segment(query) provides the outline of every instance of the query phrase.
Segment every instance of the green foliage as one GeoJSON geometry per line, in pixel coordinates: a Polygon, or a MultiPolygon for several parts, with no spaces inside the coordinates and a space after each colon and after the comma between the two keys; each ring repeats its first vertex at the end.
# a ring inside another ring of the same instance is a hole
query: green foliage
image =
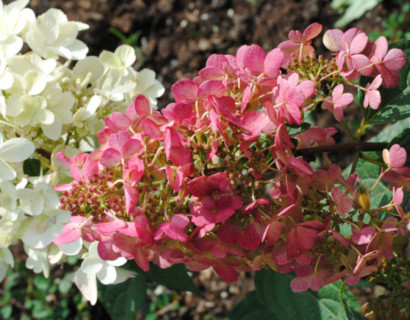
{"type": "Polygon", "coordinates": [[[99,298],[112,318],[113,319],[121,319],[125,320],[129,319],[131,320],[135,318],[136,312],[146,305],[147,301],[146,286],[146,282],[145,277],[141,275],[137,275],[136,277],[132,278],[121,284],[113,285],[100,286],[99,298]]]}
{"type": "Polygon", "coordinates": [[[293,136],[301,133],[307,130],[311,127],[311,124],[307,123],[308,122],[304,122],[299,125],[286,125],[286,128],[288,132],[289,136],[293,136]]]}
{"type": "Polygon", "coordinates": [[[23,263],[17,263],[14,270],[9,269],[5,278],[2,284],[0,300],[0,319],[16,320],[23,319],[43,319],[47,320],[62,319],[84,319],[92,315],[101,318],[105,318],[106,314],[101,304],[91,307],[84,299],[79,291],[68,278],[70,277],[70,272],[69,267],[65,266],[63,270],[51,270],[50,275],[47,279],[42,275],[34,275],[31,271],[26,269],[23,263]]]}
{"type": "Polygon", "coordinates": [[[316,319],[341,320],[360,320],[365,319],[358,311],[360,307],[353,294],[343,286],[340,281],[327,285],[317,292],[309,290],[301,293],[294,293],[290,287],[292,276],[288,274],[283,274],[277,273],[271,270],[261,270],[256,273],[255,280],[256,293],[251,293],[247,295],[246,299],[236,306],[230,316],[230,320],[256,319],[260,317],[264,319],[282,320],[295,319],[318,320],[316,319]]]}
{"type": "Polygon", "coordinates": [[[238,303],[229,315],[229,319],[234,320],[250,320],[259,319],[274,320],[276,319],[272,313],[259,301],[256,291],[252,291],[247,294],[245,299],[238,303]]]}
{"type": "Polygon", "coordinates": [[[333,0],[331,4],[332,8],[337,10],[340,14],[344,15],[336,21],[335,26],[336,28],[340,28],[345,26],[349,23],[361,17],[368,11],[372,9],[382,2],[382,0],[368,0],[364,1],[352,0],[333,0]]]}
{"type": "Polygon", "coordinates": [[[381,36],[385,36],[386,38],[394,40],[403,39],[410,40],[410,36],[408,16],[410,15],[410,3],[405,0],[393,0],[393,3],[390,2],[389,6],[395,5],[395,8],[390,8],[390,14],[387,18],[382,21],[381,25],[383,29],[382,31],[374,31],[370,32],[369,36],[371,40],[374,40],[381,36]]]}
{"type": "Polygon", "coordinates": [[[190,291],[196,293],[200,292],[199,291],[192,279],[188,274],[184,265],[182,264],[177,264],[170,267],[166,269],[162,269],[158,266],[152,263],[150,265],[150,270],[147,272],[143,272],[132,260],[128,263],[131,264],[133,270],[142,275],[147,279],[158,284],[166,286],[168,288],[175,289],[181,291],[190,291]]]}
{"type": "Polygon", "coordinates": [[[29,176],[39,176],[40,174],[41,163],[40,162],[38,159],[26,159],[23,163],[23,173],[29,176]]]}
{"type": "Polygon", "coordinates": [[[178,264],[166,269],[162,269],[154,264],[150,264],[150,270],[144,273],[133,261],[129,261],[126,266],[127,269],[137,272],[137,277],[129,279],[125,282],[120,284],[103,286],[99,285],[99,299],[113,319],[118,319],[129,320],[136,319],[137,311],[143,311],[145,319],[152,320],[157,319],[159,313],[163,310],[172,311],[179,307],[177,296],[170,300],[170,295],[176,295],[176,292],[164,293],[160,294],[155,300],[149,301],[147,293],[147,282],[152,283],[180,291],[189,291],[198,293],[198,289],[195,285],[192,279],[187,273],[185,266],[182,264],[178,264]]]}
{"type": "MultiPolygon", "coordinates": [[[[400,71],[399,69],[400,82],[398,87],[390,89],[380,88],[380,92],[382,97],[382,101],[378,109],[379,110],[372,110],[369,106],[367,109],[363,109],[366,121],[373,124],[381,124],[393,122],[410,117],[410,65],[408,62],[400,71]]],[[[410,61],[410,40],[402,40],[389,44],[389,48],[398,48],[404,51],[407,61],[410,61]]],[[[365,83],[369,83],[370,78],[365,77],[361,77],[360,81],[360,85],[364,86],[365,83]]],[[[364,95],[364,91],[359,91],[359,100],[363,102],[364,95]]]]}

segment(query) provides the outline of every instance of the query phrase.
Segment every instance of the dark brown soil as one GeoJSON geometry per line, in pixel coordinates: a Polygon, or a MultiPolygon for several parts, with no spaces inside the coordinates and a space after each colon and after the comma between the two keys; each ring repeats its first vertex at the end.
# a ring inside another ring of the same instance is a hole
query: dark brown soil
{"type": "MultiPolygon", "coordinates": [[[[204,67],[207,57],[213,53],[227,53],[234,54],[241,45],[255,43],[269,50],[282,41],[286,40],[288,32],[292,29],[302,30],[312,22],[321,22],[325,29],[331,28],[339,15],[330,7],[330,2],[326,0],[211,0],[204,1],[194,0],[119,0],[115,1],[103,0],[32,0],[30,5],[38,15],[51,7],[60,8],[68,15],[69,19],[81,21],[90,24],[90,29],[81,33],[80,38],[90,47],[90,54],[97,55],[103,50],[114,50],[121,42],[115,35],[109,32],[109,28],[114,28],[128,36],[136,32],[142,33],[135,45],[141,49],[140,67],[145,67],[153,69],[166,88],[166,93],[160,101],[161,108],[171,101],[172,97],[170,86],[178,79],[195,76],[198,70],[204,67]]],[[[371,11],[360,24],[361,28],[378,28],[386,10],[380,6],[374,15],[371,11]]]]}

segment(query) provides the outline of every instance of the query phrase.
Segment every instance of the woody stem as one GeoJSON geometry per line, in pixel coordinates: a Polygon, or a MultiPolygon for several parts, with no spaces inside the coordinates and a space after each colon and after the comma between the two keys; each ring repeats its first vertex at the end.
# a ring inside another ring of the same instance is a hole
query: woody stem
{"type": "Polygon", "coordinates": [[[310,156],[318,153],[331,152],[346,152],[369,151],[381,151],[388,146],[388,143],[384,143],[362,142],[349,142],[351,143],[346,143],[334,145],[324,145],[296,150],[295,155],[298,156],[310,156]]]}

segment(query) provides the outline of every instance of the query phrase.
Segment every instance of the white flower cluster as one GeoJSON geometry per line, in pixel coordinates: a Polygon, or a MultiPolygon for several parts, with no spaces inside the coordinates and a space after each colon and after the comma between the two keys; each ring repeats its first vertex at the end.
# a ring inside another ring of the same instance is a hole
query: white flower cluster
{"type": "MultiPolygon", "coordinates": [[[[88,28],[86,24],[69,20],[61,10],[51,9],[37,17],[30,8],[26,8],[30,0],[18,0],[6,5],[0,0],[0,282],[4,277],[8,268],[15,264],[9,247],[21,240],[28,256],[26,267],[48,276],[51,264],[61,261],[65,254],[71,254],[69,249],[57,247],[51,240],[61,233],[62,226],[70,220],[70,213],[59,209],[59,199],[54,187],[68,177],[69,171],[56,161],[55,155],[59,150],[70,156],[83,151],[90,151],[96,148],[95,137],[104,126],[103,118],[115,110],[124,111],[137,94],[144,94],[150,101],[152,108],[156,107],[156,99],[163,94],[164,88],[155,78],[155,72],[147,69],[137,72],[132,67],[136,59],[135,50],[130,46],[122,45],[113,52],[104,51],[98,56],[87,56],[88,49],[85,43],[77,39],[78,33],[88,28]]],[[[73,279],[89,301],[96,303],[96,277],[106,284],[125,280],[130,274],[114,267],[121,265],[124,261],[115,261],[108,265],[101,263],[93,243],[90,247],[80,245],[72,254],[87,257],[73,279]]]]}

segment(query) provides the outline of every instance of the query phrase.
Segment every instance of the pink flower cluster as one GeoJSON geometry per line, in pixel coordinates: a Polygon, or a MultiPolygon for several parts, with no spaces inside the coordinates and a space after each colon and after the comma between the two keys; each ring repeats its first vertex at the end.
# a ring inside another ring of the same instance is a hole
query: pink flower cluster
{"type": "Polygon", "coordinates": [[[344,180],[341,168],[335,164],[327,168],[315,169],[303,157],[295,155],[299,149],[334,144],[336,129],[313,127],[291,136],[287,128],[302,125],[305,112],[319,105],[333,112],[337,120],[343,119],[342,107],[353,101],[350,93],[343,93],[345,84],[360,74],[376,76],[376,83],[365,89],[371,107],[375,107],[376,92],[381,80],[389,87],[397,85],[396,72],[404,63],[402,50],[393,49],[388,52],[383,37],[371,45],[364,33],[356,29],[347,31],[331,30],[327,35],[338,51],[336,67],[332,60],[316,59],[311,40],[321,32],[320,24],[312,24],[304,32],[292,31],[289,40],[267,54],[258,45],[242,46],[235,55],[212,54],[196,79],[183,79],[171,86],[176,100],[160,112],[151,110],[146,97],[138,96],[125,113],[114,112],[105,121],[105,128],[98,135],[99,149],[89,154],[82,153],[70,159],[58,153],[60,161],[69,165],[74,179],[71,183],[57,187],[62,192],[61,207],[72,212],[71,220],[54,240],[55,244],[66,244],[81,238],[86,241],[99,240],[98,253],[102,259],[113,260],[122,257],[135,260],[141,269],[148,270],[150,261],[164,268],[181,262],[191,270],[200,270],[211,267],[226,281],[236,281],[238,270],[249,271],[269,267],[283,273],[295,272],[297,276],[292,282],[293,291],[316,290],[340,278],[351,284],[375,271],[384,258],[391,259],[393,238],[410,225],[401,205],[403,191],[410,187],[410,169],[404,166],[407,156],[404,149],[395,145],[385,155],[387,168],[380,174],[393,188],[393,200],[386,210],[397,210],[384,224],[377,219],[377,210],[362,199],[369,195],[356,191],[361,179],[355,174],[344,180]],[[334,80],[327,96],[322,90],[323,84],[330,76],[334,80]],[[350,234],[341,235],[341,225],[349,226],[350,234]],[[364,222],[365,215],[371,218],[369,222],[364,222]]]}

